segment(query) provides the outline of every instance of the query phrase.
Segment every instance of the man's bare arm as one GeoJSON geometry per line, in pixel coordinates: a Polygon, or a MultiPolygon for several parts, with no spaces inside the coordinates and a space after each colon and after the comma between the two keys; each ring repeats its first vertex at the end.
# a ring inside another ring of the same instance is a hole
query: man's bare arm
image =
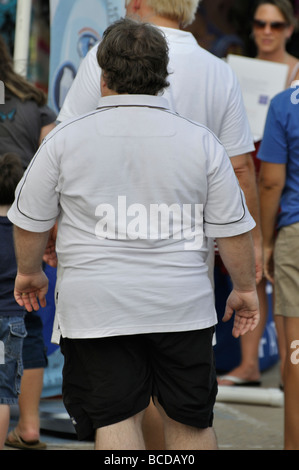
{"type": "Polygon", "coordinates": [[[264,262],[264,275],[270,282],[274,283],[274,263],[273,258],[275,238],[275,229],[281,196],[285,184],[286,176],[286,164],[281,164],[262,162],[259,177],[259,187],[261,210],[261,223],[263,238],[264,262]]]}
{"type": "Polygon", "coordinates": [[[255,169],[252,154],[245,154],[237,156],[231,158],[231,162],[239,182],[240,186],[244,193],[248,209],[256,223],[256,227],[252,230],[252,234],[254,246],[256,273],[256,281],[257,285],[262,279],[263,267],[262,235],[260,217],[260,209],[258,192],[258,188],[255,169]]]}
{"type": "Polygon", "coordinates": [[[14,294],[16,301],[20,306],[25,307],[27,311],[38,310],[40,305],[43,307],[47,306],[45,297],[48,289],[48,280],[42,269],[42,259],[48,240],[49,232],[37,233],[27,231],[15,226],[14,233],[15,249],[18,269],[15,284],[14,294]]]}
{"type": "Polygon", "coordinates": [[[233,285],[233,289],[227,300],[226,308],[223,321],[228,321],[235,311],[233,332],[233,336],[238,337],[255,328],[259,321],[259,304],[256,290],[255,269],[254,252],[251,232],[236,236],[216,239],[220,255],[230,275],[233,285]]]}

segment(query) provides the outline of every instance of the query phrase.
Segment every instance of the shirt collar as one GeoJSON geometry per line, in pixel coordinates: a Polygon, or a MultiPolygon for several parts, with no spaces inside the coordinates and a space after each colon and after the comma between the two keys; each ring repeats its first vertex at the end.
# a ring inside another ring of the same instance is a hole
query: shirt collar
{"type": "Polygon", "coordinates": [[[185,43],[183,44],[189,43],[194,45],[194,44],[198,45],[198,44],[193,34],[187,31],[184,31],[177,29],[162,26],[158,26],[164,33],[167,39],[173,41],[171,42],[180,43],[185,43]]]}
{"type": "Polygon", "coordinates": [[[153,107],[158,108],[169,109],[169,105],[167,100],[161,96],[141,95],[133,95],[128,94],[124,95],[113,95],[100,98],[99,103],[97,109],[107,108],[111,107],[128,106],[153,107]]]}

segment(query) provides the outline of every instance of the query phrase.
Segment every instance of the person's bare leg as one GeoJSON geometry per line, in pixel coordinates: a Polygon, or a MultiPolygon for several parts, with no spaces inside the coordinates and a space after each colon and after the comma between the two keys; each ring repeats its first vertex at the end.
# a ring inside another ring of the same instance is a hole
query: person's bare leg
{"type": "Polygon", "coordinates": [[[145,445],[142,433],[142,422],[144,411],[130,418],[112,425],[107,426],[97,429],[95,443],[95,450],[145,450],[145,445]]]}
{"type": "Polygon", "coordinates": [[[165,442],[165,446],[167,450],[218,450],[217,439],[213,428],[212,427],[201,429],[182,424],[169,418],[162,407],[158,403],[156,399],[155,402],[163,420],[164,424],[165,442]]]}
{"type": "Polygon", "coordinates": [[[284,409],[285,417],[285,450],[299,450],[299,402],[298,398],[299,392],[299,374],[298,353],[296,353],[296,348],[298,351],[298,345],[294,350],[292,343],[299,340],[299,318],[285,318],[285,327],[287,351],[287,357],[285,362],[284,375],[284,385],[285,405],[284,409]]]}
{"type": "Polygon", "coordinates": [[[275,329],[276,327],[278,345],[280,364],[280,369],[281,381],[280,379],[281,384],[279,385],[283,386],[284,369],[286,358],[286,343],[285,330],[284,317],[280,315],[276,315],[274,316],[275,324],[275,329]]]}
{"type": "Polygon", "coordinates": [[[165,444],[164,435],[163,422],[161,416],[159,412],[151,400],[149,407],[146,409],[143,420],[142,427],[143,434],[147,450],[165,450],[165,444]]]}
{"type": "Polygon", "coordinates": [[[5,404],[1,405],[0,406],[0,450],[3,450],[4,444],[6,439],[9,426],[10,416],[10,406],[5,404]]]}
{"type": "Polygon", "coordinates": [[[40,437],[40,428],[39,407],[43,384],[43,377],[44,369],[25,369],[21,381],[21,392],[19,398],[19,419],[16,428],[16,433],[24,440],[29,442],[38,441],[40,437]]]}

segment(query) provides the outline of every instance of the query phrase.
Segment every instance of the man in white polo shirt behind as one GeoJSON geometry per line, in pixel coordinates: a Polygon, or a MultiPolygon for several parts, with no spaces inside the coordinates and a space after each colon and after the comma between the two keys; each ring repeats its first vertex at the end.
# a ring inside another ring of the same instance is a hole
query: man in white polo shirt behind
{"type": "Polygon", "coordinates": [[[230,162],[223,146],[210,130],[169,110],[166,99],[156,95],[167,86],[168,47],[162,31],[150,25],[124,19],[107,28],[96,55],[103,72],[101,82],[101,97],[97,110],[60,125],[48,136],[35,156],[17,189],[15,202],[8,215],[14,224],[18,270],[15,287],[15,300],[30,311],[44,305],[48,282],[40,265],[50,230],[58,218],[56,311],[65,363],[63,374],[63,400],[81,440],[95,435],[95,449],[145,449],[142,431],[142,418],[152,396],[164,422],[166,449],[216,449],[217,445],[213,427],[213,409],[217,392],[217,381],[214,367],[212,339],[216,318],[213,289],[208,274],[207,258],[208,252],[207,237],[214,237],[235,286],[228,300],[224,319],[228,320],[235,313],[233,333],[236,337],[256,328],[259,318],[251,231],[255,224],[248,210],[230,162]]]}

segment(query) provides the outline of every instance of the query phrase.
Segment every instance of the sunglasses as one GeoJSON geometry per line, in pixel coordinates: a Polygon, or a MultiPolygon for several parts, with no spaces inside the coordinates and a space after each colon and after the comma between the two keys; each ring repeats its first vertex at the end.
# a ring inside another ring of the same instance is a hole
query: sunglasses
{"type": "Polygon", "coordinates": [[[289,26],[286,22],[282,22],[276,21],[272,22],[268,22],[256,19],[254,19],[253,22],[253,28],[262,30],[263,29],[268,25],[270,26],[271,30],[276,31],[282,31],[289,26]]]}

